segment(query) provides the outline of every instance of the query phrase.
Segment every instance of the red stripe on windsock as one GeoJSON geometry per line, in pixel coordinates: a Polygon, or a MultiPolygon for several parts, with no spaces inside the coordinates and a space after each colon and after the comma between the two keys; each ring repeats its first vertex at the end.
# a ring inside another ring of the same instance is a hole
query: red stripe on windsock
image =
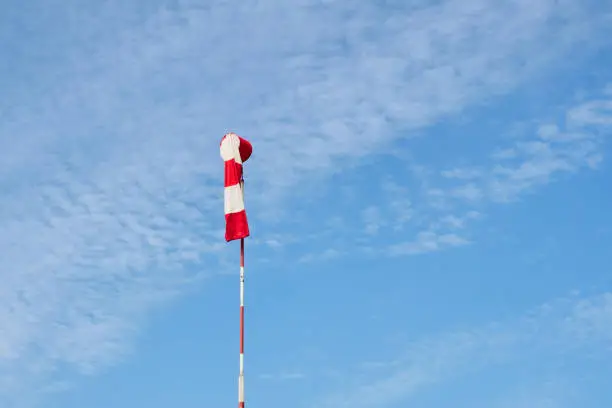
{"type": "Polygon", "coordinates": [[[244,210],[239,212],[226,214],[225,217],[226,223],[226,227],[225,238],[227,242],[248,237],[250,233],[246,212],[244,210]]]}
{"type": "Polygon", "coordinates": [[[242,180],[243,172],[243,168],[242,164],[238,163],[234,160],[229,160],[224,162],[224,187],[228,187],[233,186],[239,184],[242,180]]]}

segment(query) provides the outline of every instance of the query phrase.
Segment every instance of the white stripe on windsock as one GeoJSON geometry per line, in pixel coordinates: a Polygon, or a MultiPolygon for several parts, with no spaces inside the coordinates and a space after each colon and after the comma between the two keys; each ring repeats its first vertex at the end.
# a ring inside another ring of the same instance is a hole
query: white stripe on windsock
{"type": "Polygon", "coordinates": [[[245,210],[244,197],[242,187],[240,184],[229,186],[224,188],[224,208],[225,214],[237,213],[245,210]]]}
{"type": "Polygon", "coordinates": [[[242,164],[242,160],[239,152],[240,140],[237,135],[233,133],[228,133],[222,141],[220,148],[220,153],[223,161],[234,160],[237,164],[242,164]]]}

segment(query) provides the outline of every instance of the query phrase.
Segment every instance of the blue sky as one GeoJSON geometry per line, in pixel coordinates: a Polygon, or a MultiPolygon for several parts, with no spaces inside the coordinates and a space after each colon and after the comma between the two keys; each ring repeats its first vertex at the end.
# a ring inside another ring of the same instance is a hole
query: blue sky
{"type": "Polygon", "coordinates": [[[612,4],[608,1],[547,0],[333,1],[110,0],[102,2],[6,0],[0,14],[0,364],[0,406],[12,408],[236,407],[238,359],[238,245],[223,242],[222,166],[217,143],[229,129],[252,141],[255,153],[246,165],[246,196],[252,234],[247,243],[246,399],[248,407],[345,408],[465,408],[608,408],[612,402],[608,379],[612,374],[612,254],[611,134],[612,130],[612,4]]]}

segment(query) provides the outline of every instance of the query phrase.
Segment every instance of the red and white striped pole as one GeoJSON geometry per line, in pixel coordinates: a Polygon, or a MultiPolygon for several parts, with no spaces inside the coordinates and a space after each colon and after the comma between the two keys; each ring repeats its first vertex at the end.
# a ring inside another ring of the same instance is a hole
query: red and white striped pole
{"type": "Polygon", "coordinates": [[[240,346],[239,369],[239,401],[238,408],[245,408],[244,391],[244,284],[245,280],[244,271],[244,238],[242,238],[240,242],[240,346]]]}

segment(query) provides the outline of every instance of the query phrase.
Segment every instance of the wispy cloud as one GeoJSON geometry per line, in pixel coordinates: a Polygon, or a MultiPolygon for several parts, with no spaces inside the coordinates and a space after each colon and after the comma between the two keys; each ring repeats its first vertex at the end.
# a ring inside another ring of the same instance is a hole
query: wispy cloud
{"type": "Polygon", "coordinates": [[[382,407],[391,406],[412,396],[435,384],[451,381],[465,375],[513,361],[525,361],[533,356],[561,358],[577,350],[594,349],[606,353],[606,346],[612,338],[612,293],[603,294],[583,299],[572,297],[564,298],[545,304],[515,321],[496,322],[484,327],[462,330],[424,339],[409,346],[398,359],[388,363],[385,374],[329,397],[314,405],[318,407],[382,407]]]}
{"type": "Polygon", "coordinates": [[[491,154],[491,161],[475,170],[474,166],[466,168],[456,168],[442,173],[446,176],[460,174],[470,174],[470,181],[466,183],[458,182],[455,186],[447,187],[446,193],[448,197],[474,203],[478,203],[483,201],[502,202],[514,201],[535,188],[547,184],[565,174],[571,174],[583,169],[595,169],[603,159],[603,144],[606,140],[604,131],[612,119],[612,111],[608,110],[612,102],[608,97],[585,102],[567,110],[564,120],[560,123],[544,123],[534,130],[532,136],[522,137],[511,145],[500,148],[491,154]]]}
{"type": "Polygon", "coordinates": [[[524,386],[513,388],[506,394],[494,399],[494,401],[485,401],[473,404],[474,408],[569,408],[577,405],[572,384],[569,384],[565,381],[546,380],[537,382],[536,385],[524,386]]]}
{"type": "Polygon", "coordinates": [[[287,373],[269,374],[262,374],[258,377],[263,380],[274,381],[302,380],[305,376],[303,373],[297,372],[285,372],[287,373]]]}
{"type": "Polygon", "coordinates": [[[316,252],[303,255],[298,260],[299,263],[307,263],[314,262],[329,261],[339,257],[343,253],[336,249],[330,248],[321,252],[316,252]]]}
{"type": "MultiPolygon", "coordinates": [[[[469,244],[477,239],[467,227],[483,217],[490,206],[514,202],[563,177],[584,170],[595,170],[604,158],[607,120],[612,117],[612,113],[605,110],[610,100],[604,93],[602,98],[595,97],[567,109],[563,120],[558,123],[543,123],[516,135],[507,146],[501,145],[488,154],[473,158],[474,163],[466,166],[440,170],[423,166],[413,166],[413,178],[419,180],[420,186],[409,190],[393,181],[385,181],[380,193],[383,204],[371,204],[363,210],[360,225],[372,236],[369,240],[369,252],[378,253],[382,251],[396,255],[416,255],[469,244]],[[413,235],[412,239],[406,240],[406,235],[413,235]]],[[[363,241],[363,236],[354,231],[358,241],[363,241]]]]}
{"type": "MultiPolygon", "coordinates": [[[[327,225],[335,234],[360,245],[353,247],[371,255],[389,254],[397,256],[418,255],[467,245],[478,240],[467,227],[482,219],[490,206],[514,202],[563,177],[584,170],[596,170],[604,158],[608,121],[612,115],[607,109],[611,100],[604,90],[601,97],[596,96],[567,109],[562,120],[557,123],[543,122],[514,136],[507,145],[502,144],[487,154],[474,158],[474,163],[463,167],[456,166],[446,170],[412,165],[412,175],[418,182],[400,184],[394,177],[385,177],[380,183],[376,192],[357,216],[347,212],[345,206],[338,209],[346,219],[340,224],[327,225]]],[[[346,243],[338,242],[338,248],[329,248],[304,256],[303,261],[328,260],[348,253],[346,243]]],[[[374,194],[370,191],[363,194],[374,194]]]]}
{"type": "Polygon", "coordinates": [[[408,242],[392,245],[389,250],[391,255],[414,255],[439,251],[448,248],[462,246],[466,245],[470,243],[467,239],[461,237],[453,233],[440,234],[430,231],[418,233],[416,240],[408,242]]]}

